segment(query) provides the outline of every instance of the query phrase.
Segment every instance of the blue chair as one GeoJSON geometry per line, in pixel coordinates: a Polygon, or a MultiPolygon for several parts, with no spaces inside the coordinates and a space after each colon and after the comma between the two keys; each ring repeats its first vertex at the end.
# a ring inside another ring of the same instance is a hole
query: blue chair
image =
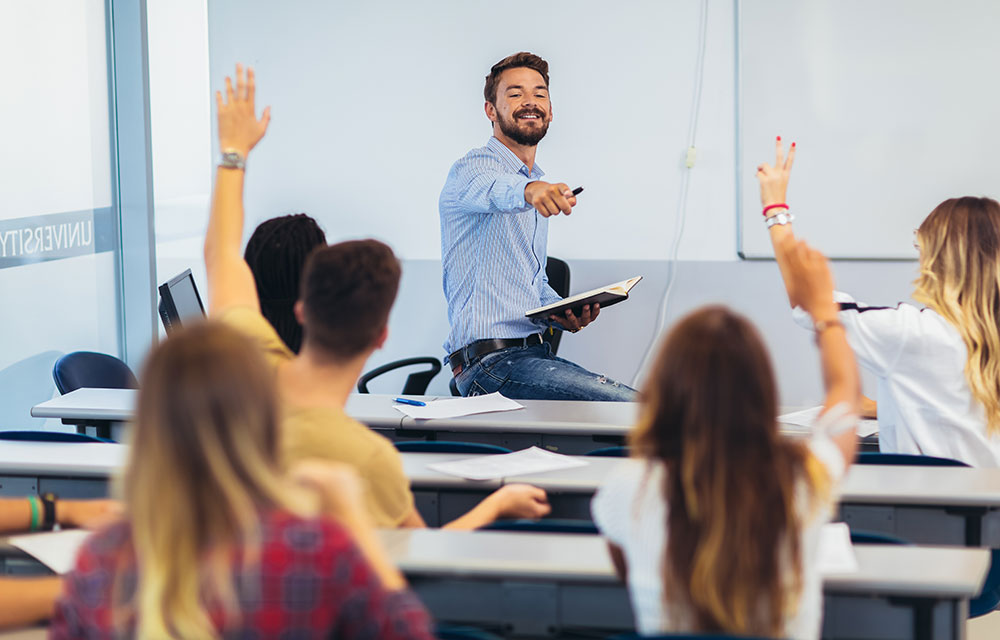
{"type": "Polygon", "coordinates": [[[519,519],[513,520],[498,520],[479,529],[481,530],[536,533],[553,533],[586,534],[597,535],[599,531],[593,522],[584,520],[550,518],[538,520],[519,519]]]}
{"type": "MultiPolygon", "coordinates": [[[[991,554],[991,563],[981,593],[969,602],[969,617],[974,618],[987,614],[995,610],[1000,604],[1000,549],[992,549],[991,554]]],[[[918,466],[970,467],[966,463],[952,459],[921,455],[886,453],[860,453],[857,457],[856,464],[868,464],[918,466]]],[[[852,541],[855,536],[852,531],[852,541]]]]}
{"type": "Polygon", "coordinates": [[[93,352],[79,351],[63,356],[57,360],[53,368],[53,378],[60,393],[65,394],[80,388],[137,389],[139,385],[135,376],[126,363],[111,355],[93,352]]]}
{"type": "Polygon", "coordinates": [[[473,443],[446,441],[406,441],[394,443],[398,451],[416,453],[455,453],[475,455],[480,454],[499,454],[512,453],[511,449],[497,445],[482,443],[473,443]]]}
{"type": "Polygon", "coordinates": [[[57,432],[26,430],[13,430],[9,431],[0,431],[0,440],[9,441],[57,442],[89,443],[100,442],[113,442],[107,439],[78,433],[57,432]]]}
{"type": "Polygon", "coordinates": [[[585,454],[586,456],[603,457],[628,457],[630,454],[630,448],[627,446],[611,446],[593,450],[585,454]]]}
{"type": "Polygon", "coordinates": [[[653,635],[642,635],[632,633],[616,635],[611,637],[606,640],[769,640],[759,637],[743,636],[709,633],[704,634],[692,633],[663,634],[653,635]]]}
{"type": "Polygon", "coordinates": [[[435,637],[439,640],[502,640],[502,636],[496,635],[485,630],[474,627],[443,624],[438,624],[435,630],[435,637]]]}
{"type": "Polygon", "coordinates": [[[879,532],[852,529],[850,532],[850,537],[852,544],[900,545],[910,544],[902,539],[892,535],[879,532]]]}
{"type": "Polygon", "coordinates": [[[858,454],[855,463],[860,464],[885,465],[914,466],[936,466],[969,467],[966,463],[954,459],[912,454],[863,452],[858,454]]]}
{"type": "MultiPolygon", "coordinates": [[[[93,352],[79,351],[67,354],[56,361],[52,373],[55,384],[60,393],[65,394],[83,388],[137,389],[139,385],[135,376],[126,363],[111,355],[93,352]]],[[[77,425],[78,432],[84,432],[87,426],[95,427],[97,435],[102,438],[110,438],[111,425],[108,421],[69,420],[64,419],[63,424],[77,425]]]]}

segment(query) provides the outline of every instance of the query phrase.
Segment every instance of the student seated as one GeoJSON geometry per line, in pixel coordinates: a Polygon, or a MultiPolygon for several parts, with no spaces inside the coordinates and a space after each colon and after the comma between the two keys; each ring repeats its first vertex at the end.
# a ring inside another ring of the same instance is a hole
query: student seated
{"type": "MultiPolygon", "coordinates": [[[[50,500],[31,496],[24,498],[0,498],[0,533],[23,533],[39,530],[50,530],[57,524],[63,528],[99,526],[119,512],[117,503],[110,500],[51,500],[51,507],[43,503],[50,500]]],[[[6,628],[36,624],[49,618],[61,587],[61,578],[54,576],[16,578],[12,577],[0,577],[0,628],[6,628]]]]}
{"type": "MultiPolygon", "coordinates": [[[[955,459],[979,467],[1000,467],[1000,204],[990,198],[964,197],[945,200],[930,213],[915,232],[914,242],[919,251],[919,273],[912,298],[927,306],[921,309],[904,302],[893,307],[868,307],[839,292],[834,295],[839,307],[838,320],[845,325],[850,343],[861,365],[878,377],[877,403],[870,402],[865,412],[878,417],[881,452],[920,454],[955,459]]],[[[786,158],[779,138],[775,165],[762,164],[757,174],[778,263],[787,284],[793,266],[783,250],[783,241],[793,236],[785,196],[795,152],[794,143],[786,158]]],[[[803,313],[796,312],[797,321],[810,327],[803,313]]]]}
{"type": "MultiPolygon", "coordinates": [[[[281,446],[285,464],[312,457],[351,464],[364,480],[366,503],[377,527],[426,526],[418,512],[398,452],[387,439],[347,416],[343,408],[370,355],[386,341],[389,315],[398,289],[401,266],[389,247],[372,239],[346,242],[314,250],[307,260],[294,313],[304,329],[300,354],[292,354],[261,313],[253,276],[239,252],[243,226],[243,166],[251,149],[264,135],[270,118],[267,108],[259,121],[254,112],[254,77],[251,69],[245,77],[238,65],[235,91],[227,77],[227,97],[217,94],[220,146],[225,153],[217,173],[211,214],[205,241],[205,257],[209,291],[209,314],[252,338],[276,373],[282,412],[281,446]]],[[[540,518],[550,511],[544,490],[516,484],[504,486],[447,527],[472,529],[501,517],[540,518]]]]}
{"type": "Polygon", "coordinates": [[[312,250],[327,243],[325,233],[315,220],[306,214],[301,213],[273,218],[261,223],[253,232],[244,251],[244,258],[253,275],[262,313],[291,352],[298,354],[302,341],[302,328],[295,316],[293,308],[299,292],[301,276],[306,259],[312,250]]]}
{"type": "Polygon", "coordinates": [[[323,638],[336,637],[431,638],[428,616],[378,543],[360,497],[359,481],[349,468],[312,463],[285,477],[277,460],[278,408],[271,372],[247,339],[228,327],[208,321],[174,334],[149,355],[139,394],[131,448],[123,477],[125,518],[93,535],[80,550],[74,571],[69,574],[49,632],[52,638],[138,637],[151,638],[282,637],[323,638]]]}
{"type": "Polygon", "coordinates": [[[799,273],[794,280],[795,295],[816,323],[826,391],[825,409],[809,442],[782,437],[777,427],[778,397],[773,371],[763,341],[748,320],[723,307],[706,307],[683,318],[668,335],[643,391],[640,423],[629,436],[636,459],[602,486],[591,503],[595,523],[607,539],[616,568],[626,578],[638,629],[643,635],[670,632],[709,632],[785,638],[819,638],[822,609],[821,577],[817,568],[817,548],[821,526],[830,518],[836,485],[854,457],[857,438],[855,409],[860,393],[858,372],[832,300],[832,283],[824,258],[803,245],[787,248],[799,273]]]}

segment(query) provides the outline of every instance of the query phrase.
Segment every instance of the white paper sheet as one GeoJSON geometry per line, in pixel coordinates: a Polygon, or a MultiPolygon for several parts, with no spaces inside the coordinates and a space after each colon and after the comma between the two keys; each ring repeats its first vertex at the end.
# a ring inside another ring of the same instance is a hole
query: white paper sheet
{"type": "Polygon", "coordinates": [[[74,566],[77,554],[84,541],[92,532],[84,529],[72,529],[62,531],[38,533],[8,537],[8,543],[24,551],[58,574],[62,575],[72,570],[74,566]]]}
{"type": "MultiPolygon", "coordinates": [[[[778,423],[783,424],[811,428],[824,408],[820,406],[812,408],[782,415],[778,417],[778,423]]],[[[858,422],[857,432],[860,437],[866,437],[874,435],[878,433],[878,420],[862,418],[858,422]]]]}
{"type": "Polygon", "coordinates": [[[459,398],[434,400],[429,402],[424,407],[399,404],[394,405],[395,409],[412,418],[419,419],[449,418],[484,413],[516,410],[524,408],[522,405],[496,392],[491,394],[459,398]]]}
{"type": "Polygon", "coordinates": [[[544,450],[537,447],[532,447],[512,453],[491,455],[451,462],[431,464],[427,468],[436,471],[472,480],[481,480],[500,479],[510,476],[544,472],[583,466],[587,463],[578,459],[544,450]]]}
{"type": "Polygon", "coordinates": [[[856,573],[859,569],[857,561],[850,538],[850,533],[848,525],[842,522],[825,524],[821,529],[818,553],[818,565],[820,573],[824,575],[835,574],[856,573]]]}

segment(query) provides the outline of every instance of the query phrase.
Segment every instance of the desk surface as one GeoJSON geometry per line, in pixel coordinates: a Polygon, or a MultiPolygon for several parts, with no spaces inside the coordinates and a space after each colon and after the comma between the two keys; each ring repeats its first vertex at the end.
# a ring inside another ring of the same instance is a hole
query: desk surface
{"type": "MultiPolygon", "coordinates": [[[[969,506],[992,508],[1000,508],[1000,469],[975,469],[954,467],[911,467],[868,465],[855,465],[850,470],[840,490],[840,502],[874,504],[969,506]]],[[[125,463],[127,449],[126,445],[103,443],[1,442],[0,447],[0,474],[17,475],[109,477],[125,463]]],[[[619,464],[635,464],[622,458],[579,457],[586,466],[538,474],[521,475],[493,481],[469,481],[427,469],[427,464],[475,457],[465,454],[403,453],[402,457],[405,471],[415,488],[438,487],[444,489],[493,489],[504,483],[529,483],[553,492],[593,493],[619,464]]]]}
{"type": "MultiPolygon", "coordinates": [[[[379,531],[380,536],[393,560],[405,574],[412,575],[574,581],[593,583],[614,583],[618,581],[613,569],[605,541],[599,536],[410,529],[379,531]]],[[[988,550],[946,547],[854,545],[860,571],[856,573],[824,575],[824,589],[829,592],[956,598],[970,598],[978,594],[989,566],[990,556],[988,550]]]]}

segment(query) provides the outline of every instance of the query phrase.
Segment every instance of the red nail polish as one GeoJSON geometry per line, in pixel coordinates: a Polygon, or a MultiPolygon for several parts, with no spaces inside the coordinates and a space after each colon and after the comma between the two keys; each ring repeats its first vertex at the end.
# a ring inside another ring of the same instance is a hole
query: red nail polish
{"type": "Polygon", "coordinates": [[[781,136],[777,136],[776,140],[780,142],[781,140],[781,136]]]}
{"type": "Polygon", "coordinates": [[[794,141],[791,145],[791,147],[795,147],[796,145],[796,144],[794,141]]]}

